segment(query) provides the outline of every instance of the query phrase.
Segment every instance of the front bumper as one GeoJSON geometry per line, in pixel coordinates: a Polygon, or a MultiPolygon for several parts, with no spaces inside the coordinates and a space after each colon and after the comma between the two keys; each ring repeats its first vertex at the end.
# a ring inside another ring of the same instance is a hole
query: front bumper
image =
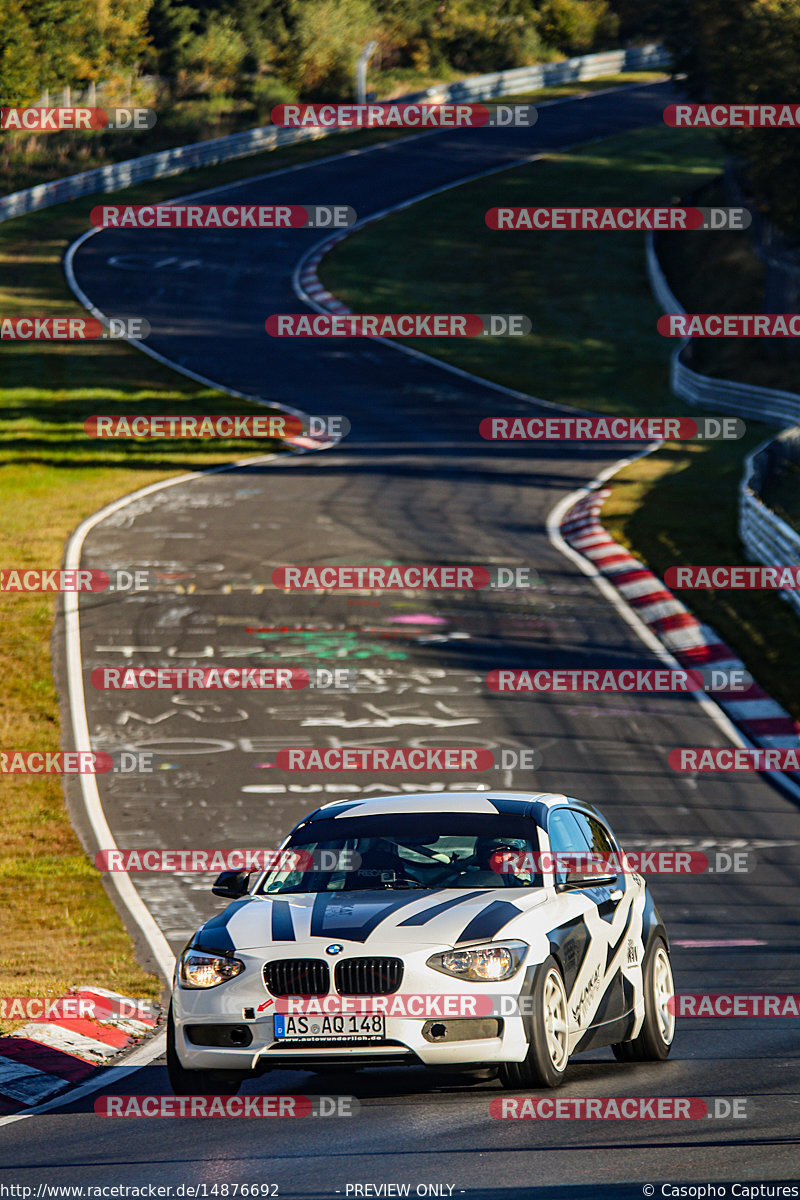
{"type": "MultiPolygon", "coordinates": [[[[303,1069],[327,1064],[331,1067],[413,1063],[434,1067],[484,1065],[523,1061],[529,1048],[522,1018],[517,1014],[494,1017],[454,1017],[427,1012],[419,1017],[385,1015],[385,1040],[379,1042],[313,1043],[300,1045],[274,1036],[275,1001],[263,982],[264,955],[238,950],[235,956],[245,963],[245,971],[235,978],[208,991],[176,987],[173,994],[173,1015],[177,1054],[183,1066],[189,1070],[230,1069],[259,1071],[276,1067],[303,1069]],[[222,1045],[198,1045],[199,1040],[231,1043],[222,1045]]],[[[500,997],[517,996],[524,983],[533,952],[512,979],[492,984],[466,983],[426,967],[426,960],[441,947],[429,944],[401,950],[405,973],[399,995],[429,996],[434,1007],[439,996],[491,996],[500,1006],[500,997]]],[[[318,948],[310,944],[269,954],[269,958],[324,957],[325,939],[318,948]]],[[[343,956],[363,957],[365,947],[360,943],[344,944],[343,956]]],[[[337,996],[332,986],[329,997],[337,996]]]]}

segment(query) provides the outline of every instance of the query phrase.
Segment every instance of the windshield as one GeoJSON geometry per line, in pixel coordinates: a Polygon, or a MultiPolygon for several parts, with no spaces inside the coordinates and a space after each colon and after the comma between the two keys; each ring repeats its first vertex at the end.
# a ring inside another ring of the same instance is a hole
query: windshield
{"type": "Polygon", "coordinates": [[[315,855],[315,861],[338,862],[333,870],[274,870],[268,873],[258,891],[262,894],[372,890],[466,888],[464,889],[542,887],[541,877],[532,870],[502,871],[503,851],[538,853],[538,828],[532,819],[496,814],[445,813],[441,814],[400,814],[315,820],[296,830],[287,844],[287,848],[304,850],[315,855]],[[323,857],[320,851],[336,852],[323,857]]]}

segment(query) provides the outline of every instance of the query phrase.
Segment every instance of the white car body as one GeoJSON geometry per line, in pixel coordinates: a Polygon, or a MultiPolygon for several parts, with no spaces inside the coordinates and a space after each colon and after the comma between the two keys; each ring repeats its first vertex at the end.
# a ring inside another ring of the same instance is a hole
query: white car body
{"type": "MultiPolygon", "coordinates": [[[[635,873],[619,874],[613,882],[576,889],[557,885],[552,872],[542,871],[541,887],[458,887],[428,890],[345,891],[267,896],[259,893],[265,874],[251,884],[250,893],[200,928],[189,946],[234,957],[245,966],[239,975],[209,989],[185,987],[177,970],[173,999],[175,1049],[182,1068],[193,1071],[323,1067],[414,1063],[443,1068],[523,1062],[529,1049],[532,1022],[507,999],[530,996],[537,970],[552,955],[558,962],[568,998],[568,1052],[632,1040],[640,1033],[645,1013],[642,966],[649,939],[667,936],[643,879],[635,873]],[[298,1044],[275,1039],[275,1004],[264,978],[265,963],[309,959],[329,964],[329,996],[336,997],[336,965],[352,958],[388,958],[402,960],[401,996],[491,996],[503,1019],[472,1026],[443,1018],[434,1038],[429,1016],[386,1015],[385,1042],[298,1044]],[[513,977],[498,982],[466,982],[426,965],[432,955],[455,948],[510,942],[525,943],[524,959],[513,977]],[[246,1044],[198,1045],[219,1035],[228,1041],[248,1039],[246,1044]]],[[[567,808],[599,822],[617,843],[595,809],[559,794],[489,793],[444,793],[338,802],[320,808],[297,827],[308,835],[317,820],[333,820],[345,830],[360,818],[419,813],[420,821],[435,813],[445,830],[449,814],[499,814],[537,825],[540,852],[551,850],[547,829],[556,810],[567,808]]]]}

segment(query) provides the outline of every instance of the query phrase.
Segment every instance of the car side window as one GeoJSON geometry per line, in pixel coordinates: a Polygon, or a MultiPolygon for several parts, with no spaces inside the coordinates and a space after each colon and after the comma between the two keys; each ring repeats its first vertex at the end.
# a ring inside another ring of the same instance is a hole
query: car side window
{"type": "Polygon", "coordinates": [[[604,827],[597,819],[581,813],[576,813],[575,816],[588,847],[591,852],[601,855],[604,859],[608,858],[617,859],[617,850],[610,836],[604,827]]]}
{"type": "MultiPolygon", "coordinates": [[[[577,814],[567,808],[560,808],[551,811],[548,824],[548,831],[551,851],[555,856],[579,853],[584,855],[588,849],[587,838],[578,821],[577,814]]],[[[559,867],[554,873],[555,883],[565,883],[568,866],[559,867]]]]}

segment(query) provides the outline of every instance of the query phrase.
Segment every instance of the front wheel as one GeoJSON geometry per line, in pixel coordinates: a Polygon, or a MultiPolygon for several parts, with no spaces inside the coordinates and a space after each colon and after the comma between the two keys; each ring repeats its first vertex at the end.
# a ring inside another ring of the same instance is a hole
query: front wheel
{"type": "Polygon", "coordinates": [[[173,1091],[177,1095],[200,1095],[221,1096],[236,1095],[244,1081],[251,1077],[251,1072],[239,1070],[226,1071],[222,1070],[190,1070],[183,1067],[179,1060],[175,1043],[175,1031],[172,1002],[170,1004],[167,1021],[166,1042],[166,1054],[168,1078],[173,1091]]]}
{"type": "Polygon", "coordinates": [[[619,1043],[611,1047],[618,1061],[663,1061],[669,1055],[675,1033],[674,986],[669,956],[665,943],[661,937],[656,937],[648,948],[643,965],[643,979],[645,1016],[639,1035],[633,1040],[619,1043]]]}
{"type": "Polygon", "coordinates": [[[566,990],[560,970],[554,958],[550,956],[539,970],[532,997],[533,1018],[531,1040],[526,1058],[521,1063],[506,1063],[501,1067],[500,1076],[503,1085],[508,1088],[532,1086],[554,1088],[562,1083],[569,1058],[568,1041],[568,1008],[566,990]]]}

